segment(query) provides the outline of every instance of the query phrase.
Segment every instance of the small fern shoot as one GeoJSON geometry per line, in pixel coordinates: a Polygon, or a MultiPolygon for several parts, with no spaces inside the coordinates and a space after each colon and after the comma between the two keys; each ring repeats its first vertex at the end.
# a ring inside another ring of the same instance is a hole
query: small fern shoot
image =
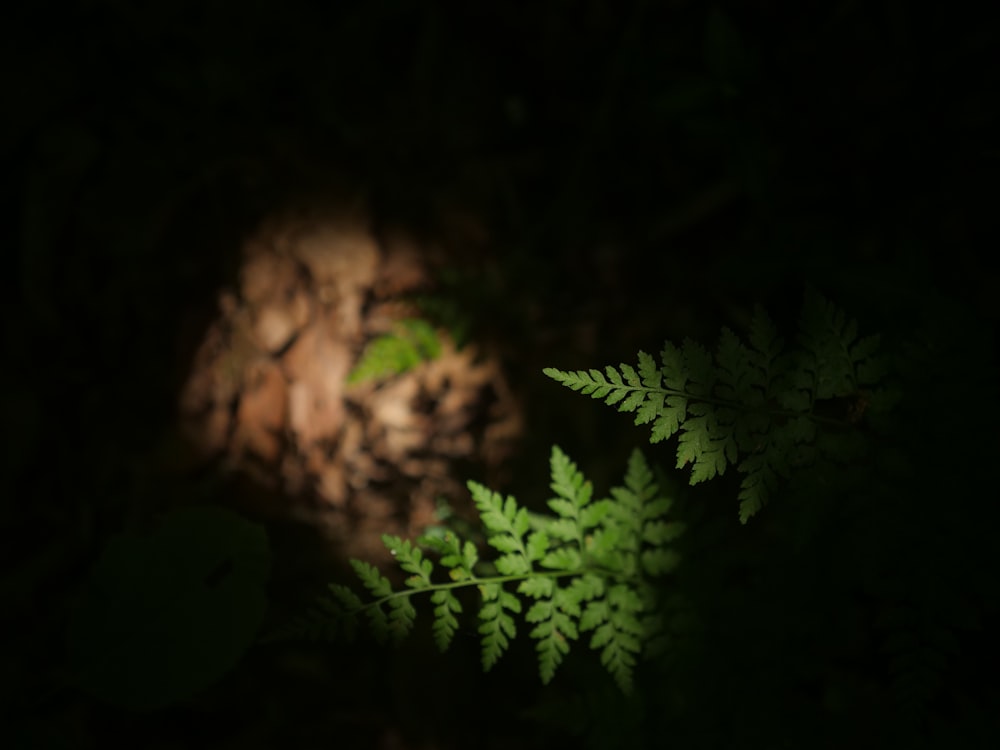
{"type": "Polygon", "coordinates": [[[612,489],[611,497],[594,500],[592,485],[559,447],[553,447],[550,461],[552,498],[547,502],[554,515],[531,514],[512,497],[505,497],[476,482],[467,483],[490,547],[498,553],[487,566],[480,561],[480,549],[451,530],[421,536],[415,544],[390,535],[383,536],[384,543],[408,577],[398,592],[373,565],[355,560],[353,566],[370,598],[366,602],[347,586],[334,584],[312,611],[282,631],[281,636],[323,639],[355,635],[359,619],[365,617],[377,639],[398,642],[413,628],[416,611],[410,600],[417,594],[429,595],[434,610],[433,636],[440,651],[446,651],[456,633],[463,608],[455,592],[463,588],[477,588],[480,599],[477,630],[480,637],[482,668],[489,672],[518,634],[518,619],[522,615],[536,648],[541,681],[549,684],[574,642],[589,634],[588,648],[599,651],[601,662],[624,693],[632,691],[634,670],[648,643],[662,635],[654,579],[673,570],[680,558],[668,545],[684,530],[680,522],[666,520],[673,501],[661,495],[643,455],[637,450],[630,456],[623,486],[612,489]],[[434,580],[435,564],[424,552],[433,553],[448,580],[434,580]]]}
{"type": "Polygon", "coordinates": [[[408,318],[397,322],[393,332],[377,337],[368,343],[358,361],[347,377],[347,385],[379,380],[410,371],[425,361],[437,358],[440,354],[441,342],[433,326],[427,321],[417,318],[408,318]]]}
{"type": "MultiPolygon", "coordinates": [[[[878,336],[859,338],[856,323],[816,293],[808,292],[802,312],[797,348],[786,349],[772,322],[760,307],[755,309],[746,343],[728,328],[723,329],[714,355],[690,338],[677,345],[667,340],[657,360],[640,350],[637,366],[570,371],[547,368],[543,372],[559,383],[626,412],[635,412],[636,425],[650,424],[652,444],[677,436],[676,468],[691,467],[691,485],[720,476],[733,464],[743,476],[739,493],[741,523],[746,523],[767,501],[780,482],[795,469],[811,462],[816,454],[818,428],[849,428],[858,422],[866,410],[889,406],[888,394],[876,389],[886,370],[884,360],[877,355],[878,336]],[[842,415],[825,413],[822,402],[847,404],[842,415]]],[[[833,453],[846,440],[837,437],[822,444],[833,453]]]]}

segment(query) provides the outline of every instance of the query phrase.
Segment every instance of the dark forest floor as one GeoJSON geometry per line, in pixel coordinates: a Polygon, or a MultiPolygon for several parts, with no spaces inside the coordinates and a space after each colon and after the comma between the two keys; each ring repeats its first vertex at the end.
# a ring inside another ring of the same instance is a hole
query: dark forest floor
{"type": "Polygon", "coordinates": [[[382,0],[321,10],[256,3],[152,3],[140,11],[114,2],[70,3],[58,20],[24,9],[1,65],[10,109],[0,129],[7,256],[3,275],[5,443],[1,473],[3,627],[11,626],[0,713],[22,747],[98,747],[123,738],[136,747],[345,747],[401,749],[568,745],[613,746],[743,747],[992,746],[998,693],[980,684],[996,661],[997,597],[986,577],[996,512],[985,503],[993,458],[1000,278],[987,260],[997,244],[993,194],[998,175],[995,30],[947,7],[930,16],[888,2],[789,12],[778,3],[561,3],[419,4],[382,0]],[[559,387],[540,371],[613,365],[687,336],[711,345],[723,325],[744,334],[757,303],[792,337],[805,286],[815,287],[912,361],[926,361],[899,422],[900,450],[920,473],[887,494],[876,477],[853,497],[771,505],[745,528],[737,524],[733,478],[676,492],[690,528],[677,581],[697,621],[663,672],[649,671],[639,699],[625,702],[580,649],[551,688],[541,689],[529,643],[520,643],[493,675],[481,675],[475,633],[462,633],[446,658],[419,631],[397,652],[373,644],[257,647],[213,689],[183,704],[139,717],[63,688],[65,627],[86,571],[116,531],[141,527],[166,509],[201,502],[222,504],[266,525],[273,553],[272,621],[297,610],[330,579],[346,579],[348,556],[386,563],[380,533],[416,534],[433,521],[440,496],[468,516],[464,482],[475,478],[540,509],[548,495],[548,451],[559,443],[602,492],[618,480],[633,446],[672,473],[673,447],[653,446],[628,416],[559,387]],[[420,315],[436,321],[441,356],[379,383],[344,384],[368,343],[420,315]]]}

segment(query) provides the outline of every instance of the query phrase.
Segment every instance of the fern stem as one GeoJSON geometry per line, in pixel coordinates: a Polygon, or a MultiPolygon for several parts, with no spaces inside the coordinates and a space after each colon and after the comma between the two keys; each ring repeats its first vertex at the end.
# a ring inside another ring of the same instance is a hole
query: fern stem
{"type": "MultiPolygon", "coordinates": [[[[667,388],[634,387],[628,386],[627,390],[648,393],[662,393],[668,396],[681,396],[689,401],[708,404],[715,406],[747,411],[746,404],[737,400],[729,400],[709,397],[680,390],[667,388]]],[[[761,409],[760,413],[773,417],[792,419],[804,416],[816,423],[831,427],[847,428],[851,426],[850,422],[830,417],[826,417],[816,414],[812,411],[802,412],[786,409],[761,409]]]]}
{"type": "Polygon", "coordinates": [[[427,594],[441,590],[450,590],[493,583],[501,584],[513,581],[522,581],[527,579],[544,577],[549,578],[577,577],[590,573],[596,573],[605,577],[614,577],[612,571],[596,567],[590,567],[570,570],[534,571],[528,574],[519,574],[481,578],[473,578],[445,583],[434,584],[420,588],[403,589],[369,602],[360,608],[346,611],[348,615],[355,615],[364,612],[373,607],[377,607],[395,599],[408,597],[419,594],[427,594]]]}

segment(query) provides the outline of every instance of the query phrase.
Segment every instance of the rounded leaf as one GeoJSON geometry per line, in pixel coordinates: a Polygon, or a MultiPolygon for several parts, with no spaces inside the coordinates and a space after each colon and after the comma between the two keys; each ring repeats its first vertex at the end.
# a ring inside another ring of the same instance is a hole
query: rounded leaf
{"type": "Polygon", "coordinates": [[[96,698],[118,706],[139,710],[152,710],[192,696],[215,682],[236,664],[254,640],[266,610],[265,584],[269,573],[270,555],[264,529],[229,511],[211,506],[172,511],[151,533],[123,533],[112,539],[94,566],[70,622],[68,641],[70,662],[81,687],[96,698]]]}

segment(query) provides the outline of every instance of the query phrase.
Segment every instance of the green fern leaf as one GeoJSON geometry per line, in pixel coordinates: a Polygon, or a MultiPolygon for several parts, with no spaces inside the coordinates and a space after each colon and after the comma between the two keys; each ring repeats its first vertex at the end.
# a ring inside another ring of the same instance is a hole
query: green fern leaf
{"type": "Polygon", "coordinates": [[[518,592],[536,598],[547,597],[551,597],[555,586],[554,579],[547,577],[527,578],[518,585],[518,592]]]}
{"type": "Polygon", "coordinates": [[[431,602],[436,605],[434,609],[435,620],[432,629],[435,642],[441,652],[447,650],[458,627],[459,623],[455,615],[462,612],[461,604],[451,591],[446,589],[439,589],[431,594],[431,602]]]}
{"type": "Polygon", "coordinates": [[[545,555],[549,547],[549,539],[547,534],[543,532],[537,531],[529,534],[526,546],[526,556],[529,563],[541,560],[545,555]]]}
{"type": "Polygon", "coordinates": [[[753,352],[743,345],[731,330],[724,328],[720,337],[716,358],[720,383],[716,395],[723,400],[759,407],[765,402],[768,383],[768,369],[759,352],[753,352]]]}
{"type": "Polygon", "coordinates": [[[386,534],[383,542],[407,576],[403,590],[393,593],[389,580],[370,564],[352,560],[355,571],[373,599],[367,603],[345,586],[330,586],[331,596],[319,601],[308,617],[294,623],[297,634],[319,638],[353,634],[359,614],[365,613],[377,638],[397,642],[413,629],[416,611],[411,602],[416,594],[429,593],[434,615],[432,634],[439,649],[444,652],[455,638],[463,608],[454,589],[476,585],[482,596],[477,618],[483,668],[490,671],[517,635],[516,615],[522,614],[522,595],[533,600],[524,617],[534,641],[542,682],[549,683],[581,631],[592,631],[591,648],[601,650],[601,659],[622,689],[630,689],[636,654],[659,639],[662,620],[657,614],[656,589],[647,579],[676,567],[678,557],[667,545],[683,526],[663,520],[671,501],[661,496],[653,474],[640,451],[632,451],[625,476],[625,486],[612,488],[612,497],[594,500],[592,486],[569,458],[555,445],[550,460],[553,517],[530,514],[511,497],[504,497],[470,481],[469,488],[491,545],[501,554],[491,563],[497,574],[481,578],[474,571],[480,556],[475,546],[452,531],[434,527],[414,543],[386,534]],[[436,553],[451,582],[434,583],[434,565],[424,552],[436,553]],[[513,591],[504,587],[513,581],[513,591]]]}
{"type": "Polygon", "coordinates": [[[440,554],[440,564],[449,570],[449,576],[454,580],[466,580],[474,577],[474,568],[478,561],[478,552],[473,542],[467,541],[463,545],[457,535],[450,531],[446,531],[442,536],[424,535],[418,539],[418,543],[440,554]]]}
{"type": "Polygon", "coordinates": [[[509,497],[504,500],[501,495],[475,482],[470,481],[468,485],[482,521],[487,530],[495,534],[508,535],[519,540],[530,527],[530,522],[526,510],[518,508],[513,498],[509,497]]]}
{"type": "Polygon", "coordinates": [[[711,398],[717,378],[716,369],[712,360],[712,356],[706,348],[687,338],[683,344],[682,352],[684,369],[686,376],[686,391],[697,398],[711,398]]]}
{"type": "Polygon", "coordinates": [[[548,684],[554,676],[556,669],[570,649],[569,640],[578,638],[576,627],[570,617],[556,610],[547,602],[536,602],[526,617],[527,622],[539,622],[531,631],[530,636],[538,641],[536,648],[539,658],[539,672],[543,684],[548,684]]]}
{"type": "Polygon", "coordinates": [[[548,533],[552,538],[567,541],[576,540],[578,528],[576,523],[571,519],[560,518],[551,520],[547,527],[548,533]]]}
{"type": "Polygon", "coordinates": [[[510,554],[500,557],[495,561],[495,565],[498,572],[505,576],[516,576],[529,574],[531,570],[530,562],[525,554],[510,554]]]}
{"type": "MultiPolygon", "coordinates": [[[[635,420],[635,425],[642,425],[656,420],[658,416],[664,412],[665,392],[653,392],[646,395],[646,400],[639,407],[635,420]]],[[[660,437],[652,439],[651,442],[655,442],[675,433],[680,421],[675,417],[673,427],[659,427],[660,437]]],[[[686,408],[686,399],[680,403],[671,404],[672,408],[681,407],[680,419],[682,419],[686,408]]]]}
{"type": "Polygon", "coordinates": [[[338,584],[330,584],[329,588],[335,599],[339,602],[346,612],[354,612],[359,611],[363,608],[363,604],[360,598],[351,589],[346,586],[338,584]]]}
{"type": "Polygon", "coordinates": [[[583,593],[583,589],[571,586],[563,586],[555,589],[552,599],[555,606],[559,613],[563,613],[573,618],[566,627],[570,629],[565,631],[568,635],[571,629],[573,638],[577,637],[575,623],[582,614],[580,594],[583,593]]]}
{"type": "MultiPolygon", "coordinates": [[[[665,389],[680,392],[686,392],[688,377],[682,350],[671,342],[666,341],[661,350],[660,355],[662,366],[659,371],[662,375],[665,389]]],[[[659,378],[657,378],[657,388],[659,385],[659,378]]]]}
{"type": "Polygon", "coordinates": [[[642,609],[642,603],[635,591],[626,586],[616,585],[609,590],[607,598],[589,603],[581,616],[580,632],[594,631],[590,641],[590,648],[601,649],[601,660],[623,692],[630,693],[633,685],[633,674],[638,655],[642,648],[641,636],[646,632],[637,615],[642,609]]]}
{"type": "Polygon", "coordinates": [[[555,550],[547,554],[540,562],[540,566],[551,569],[570,571],[579,570],[582,564],[582,559],[579,551],[570,547],[564,547],[555,550]]]}
{"type": "Polygon", "coordinates": [[[434,359],[440,355],[441,343],[433,326],[427,321],[415,317],[397,322],[392,333],[377,337],[368,343],[358,362],[347,376],[347,384],[353,384],[380,379],[409,371],[425,360],[434,359]]]}
{"type": "Polygon", "coordinates": [[[771,460],[778,460],[778,454],[770,451],[750,455],[739,467],[746,475],[741,483],[738,498],[740,502],[739,508],[740,522],[745,523],[764,506],[778,485],[779,474],[771,460]]]}
{"type": "Polygon", "coordinates": [[[520,540],[513,536],[504,534],[496,534],[488,540],[488,544],[503,553],[508,554],[517,553],[522,547],[520,540]]]}
{"type": "Polygon", "coordinates": [[[553,610],[553,605],[550,599],[535,602],[529,609],[525,616],[525,620],[530,623],[536,623],[548,620],[552,616],[553,610]]]}
{"type": "Polygon", "coordinates": [[[351,564],[364,585],[376,599],[376,602],[365,609],[374,635],[380,641],[390,640],[397,642],[404,637],[412,626],[415,615],[415,611],[406,598],[391,599],[392,593],[391,585],[387,578],[381,575],[376,567],[363,561],[351,560],[351,564]],[[380,602],[384,600],[389,602],[389,613],[385,612],[380,602]]]}
{"type": "Polygon", "coordinates": [[[638,358],[639,362],[638,369],[644,387],[651,389],[659,389],[663,375],[663,373],[657,365],[653,357],[642,351],[638,351],[638,358]]]}
{"type": "Polygon", "coordinates": [[[675,551],[667,549],[649,549],[642,552],[641,559],[643,569],[647,575],[654,577],[662,576],[671,572],[676,569],[680,561],[680,557],[675,551]]]}
{"type": "Polygon", "coordinates": [[[389,610],[387,633],[394,645],[400,643],[412,629],[416,615],[416,611],[409,597],[400,596],[389,600],[389,610]]]}
{"type": "Polygon", "coordinates": [[[600,526],[611,511],[611,506],[610,501],[606,500],[593,502],[581,509],[578,520],[578,526],[581,531],[585,533],[591,529],[600,526]]]}
{"type": "Polygon", "coordinates": [[[587,538],[585,550],[588,557],[600,566],[612,570],[619,570],[631,575],[634,571],[634,566],[629,555],[634,550],[626,549],[632,547],[633,537],[619,525],[612,523],[596,531],[587,538]]]}
{"type": "Polygon", "coordinates": [[[388,597],[392,592],[391,585],[388,579],[384,577],[374,565],[363,561],[355,560],[351,560],[351,565],[354,570],[361,580],[363,585],[370,591],[372,595],[378,598],[388,597]]]}
{"type": "Polygon", "coordinates": [[[581,596],[589,592],[589,588],[581,587],[557,588],[554,584],[546,588],[546,593],[541,595],[525,616],[526,622],[538,624],[531,630],[531,637],[538,640],[536,647],[539,657],[540,676],[544,684],[548,684],[554,676],[556,669],[570,649],[568,641],[578,639],[577,619],[581,616],[580,606],[581,596]]]}
{"type": "MultiPolygon", "coordinates": [[[[659,489],[657,484],[651,480],[649,484],[644,486],[643,490],[636,489],[630,486],[629,488],[643,498],[643,503],[641,509],[641,515],[644,520],[654,520],[659,518],[667,513],[673,505],[673,501],[669,498],[665,496],[658,496],[659,489]]],[[[640,453],[640,459],[644,461],[640,453]]],[[[684,525],[678,523],[679,527],[684,525]]]]}
{"type": "MultiPolygon", "coordinates": [[[[549,506],[566,524],[563,528],[568,532],[572,527],[572,532],[560,538],[576,541],[578,550],[582,547],[583,539],[586,532],[595,525],[595,519],[600,517],[601,511],[599,507],[589,510],[593,494],[592,486],[583,476],[576,466],[558,446],[554,446],[550,457],[550,468],[552,479],[550,487],[558,496],[547,501],[549,506]]],[[[548,563],[542,563],[551,566],[551,556],[547,556],[548,563]]]]}
{"type": "Polygon", "coordinates": [[[627,364],[623,363],[620,366],[623,378],[629,386],[637,389],[642,387],[642,383],[640,377],[637,373],[634,368],[627,364]]]}
{"type": "Polygon", "coordinates": [[[573,578],[568,590],[578,603],[590,601],[604,594],[605,587],[604,578],[590,573],[573,578]]]}
{"type": "MultiPolygon", "coordinates": [[[[631,638],[631,643],[626,639],[620,636],[616,638],[609,636],[601,654],[601,661],[611,674],[622,691],[626,694],[630,694],[633,689],[633,676],[636,663],[635,651],[629,649],[628,645],[639,645],[631,638]]],[[[611,625],[602,626],[610,631],[611,625]]]]}
{"type": "Polygon", "coordinates": [[[678,432],[686,417],[688,406],[688,400],[686,396],[672,395],[666,398],[665,405],[662,400],[651,400],[654,405],[658,402],[657,415],[652,430],[651,443],[656,443],[668,439],[678,432]]]}
{"type": "Polygon", "coordinates": [[[633,412],[640,408],[648,394],[643,390],[637,389],[630,393],[618,406],[619,412],[633,412]]]}
{"type": "Polygon", "coordinates": [[[655,482],[653,474],[640,451],[634,449],[629,458],[624,487],[618,487],[611,489],[614,500],[611,506],[616,528],[624,529],[626,540],[619,544],[625,551],[634,552],[638,550],[644,533],[644,524],[656,521],[669,510],[671,503],[668,499],[658,497],[658,487],[655,482]]]}
{"type": "Polygon", "coordinates": [[[690,417],[685,424],[678,443],[676,468],[684,468],[687,464],[691,466],[690,484],[694,485],[724,473],[727,465],[726,454],[727,440],[717,440],[712,437],[712,421],[709,415],[690,417]]]}
{"type": "MultiPolygon", "coordinates": [[[[646,503],[654,498],[658,491],[653,472],[646,461],[641,451],[637,449],[633,449],[629,456],[624,481],[625,487],[632,492],[634,497],[640,500],[643,511],[651,510],[646,503]]],[[[657,502],[655,511],[657,515],[666,511],[670,503],[666,499],[657,502]]]]}
{"type": "Polygon", "coordinates": [[[412,545],[410,541],[405,541],[396,536],[382,535],[382,541],[386,547],[397,560],[401,568],[406,572],[413,574],[405,583],[410,587],[419,589],[431,585],[430,577],[433,571],[433,563],[428,559],[424,558],[420,548],[412,545]]]}
{"type": "MultiPolygon", "coordinates": [[[[604,623],[608,621],[610,614],[610,609],[606,600],[603,599],[596,602],[589,603],[583,612],[579,624],[579,631],[584,632],[595,630],[604,623]]],[[[602,643],[598,642],[596,646],[591,642],[592,647],[601,647],[602,643]]]]}
{"type": "Polygon", "coordinates": [[[484,671],[489,671],[496,663],[501,655],[509,646],[510,640],[516,637],[516,626],[513,618],[509,613],[521,613],[521,603],[514,595],[504,591],[500,583],[482,583],[480,587],[483,602],[479,615],[480,621],[479,632],[482,636],[482,663],[484,671]]]}
{"type": "Polygon", "coordinates": [[[548,500],[549,507],[563,518],[570,520],[570,522],[574,522],[576,517],[577,509],[572,501],[558,498],[548,500]]]}
{"type": "MultiPolygon", "coordinates": [[[[589,501],[592,494],[592,488],[575,465],[558,446],[554,446],[551,454],[550,465],[552,480],[551,487],[561,498],[565,498],[575,508],[581,507],[589,501]]],[[[576,514],[573,509],[570,514],[576,514]]]]}
{"type": "MultiPolygon", "coordinates": [[[[848,396],[858,388],[855,366],[860,363],[853,360],[850,353],[857,336],[857,325],[854,320],[848,319],[844,313],[810,289],[806,294],[800,326],[800,341],[812,359],[807,366],[813,370],[816,380],[816,398],[821,400],[848,396]]],[[[859,350],[866,353],[870,345],[866,344],[859,350]]]]}
{"type": "Polygon", "coordinates": [[[684,525],[678,522],[667,522],[659,520],[653,520],[644,524],[642,531],[642,540],[647,543],[654,546],[661,546],[677,539],[684,532],[684,525]]]}
{"type": "Polygon", "coordinates": [[[390,637],[390,629],[388,619],[385,612],[380,604],[373,604],[364,611],[368,617],[371,630],[376,639],[380,643],[385,643],[390,637]]]}
{"type": "Polygon", "coordinates": [[[692,485],[722,476],[731,464],[744,475],[739,495],[741,521],[754,515],[777,489],[777,477],[787,478],[791,470],[805,465],[819,455],[834,461],[849,460],[856,452],[859,433],[849,434],[846,429],[860,420],[886,371],[886,361],[877,355],[878,337],[858,337],[858,324],[814,292],[807,292],[799,325],[798,348],[788,352],[774,325],[760,307],[754,308],[747,343],[724,327],[714,353],[687,338],[680,346],[666,341],[660,353],[660,364],[640,350],[636,369],[627,365],[567,374],[550,367],[544,372],[558,382],[608,400],[621,411],[635,411],[635,425],[650,425],[650,443],[657,443],[677,435],[676,468],[689,468],[692,485]],[[850,413],[840,420],[824,415],[816,406],[824,400],[851,398],[850,413]],[[834,427],[838,432],[819,432],[820,427],[834,427]]]}

